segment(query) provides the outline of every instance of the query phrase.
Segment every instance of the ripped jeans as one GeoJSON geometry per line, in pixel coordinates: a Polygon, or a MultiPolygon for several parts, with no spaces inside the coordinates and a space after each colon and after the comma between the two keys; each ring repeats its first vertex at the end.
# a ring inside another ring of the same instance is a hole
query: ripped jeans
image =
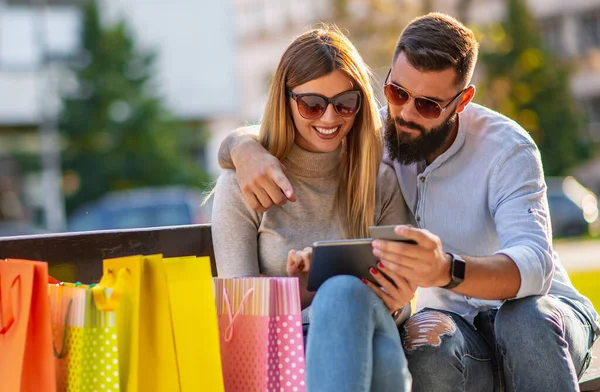
{"type": "Polygon", "coordinates": [[[579,391],[578,379],[588,367],[591,360],[591,348],[595,339],[591,324],[584,315],[566,300],[547,295],[530,297],[505,302],[500,308],[478,313],[473,325],[455,313],[425,308],[410,318],[401,329],[403,344],[413,382],[413,392],[448,391],[521,391],[526,392],[545,391],[579,391]]]}

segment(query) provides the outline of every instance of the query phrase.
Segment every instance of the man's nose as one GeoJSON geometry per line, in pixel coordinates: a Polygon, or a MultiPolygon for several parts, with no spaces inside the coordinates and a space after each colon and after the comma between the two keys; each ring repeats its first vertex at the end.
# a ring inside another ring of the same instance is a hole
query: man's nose
{"type": "Polygon", "coordinates": [[[408,101],[403,105],[400,114],[403,119],[408,122],[413,122],[418,123],[421,117],[416,108],[414,100],[412,97],[409,97],[408,101]]]}

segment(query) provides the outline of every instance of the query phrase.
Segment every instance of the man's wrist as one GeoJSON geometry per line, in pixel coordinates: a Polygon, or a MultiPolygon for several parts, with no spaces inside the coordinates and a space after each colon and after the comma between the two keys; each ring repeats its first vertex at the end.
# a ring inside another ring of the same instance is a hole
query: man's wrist
{"type": "Polygon", "coordinates": [[[452,289],[460,285],[464,281],[466,273],[466,261],[460,256],[456,254],[452,253],[447,253],[448,256],[450,256],[450,282],[445,285],[439,287],[446,289],[452,289]]]}
{"type": "Polygon", "coordinates": [[[442,268],[443,274],[440,280],[441,284],[437,285],[440,287],[444,287],[448,285],[452,282],[452,258],[451,254],[447,253],[444,253],[444,267],[442,268]]]}
{"type": "Polygon", "coordinates": [[[230,158],[233,165],[235,169],[237,169],[239,165],[238,153],[244,150],[240,150],[240,145],[242,145],[243,147],[244,141],[244,137],[237,137],[239,138],[235,138],[231,141],[230,150],[230,158]]]}

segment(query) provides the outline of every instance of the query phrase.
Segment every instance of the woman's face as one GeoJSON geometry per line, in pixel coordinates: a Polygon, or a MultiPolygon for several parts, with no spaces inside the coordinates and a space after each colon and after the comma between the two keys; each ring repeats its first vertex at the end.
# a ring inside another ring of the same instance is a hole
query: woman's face
{"type": "MultiPolygon", "coordinates": [[[[296,131],[295,136],[295,143],[303,149],[313,152],[331,152],[337,149],[354,124],[356,113],[348,117],[342,116],[337,113],[332,104],[328,105],[322,116],[314,119],[306,119],[299,113],[298,104],[294,99],[289,98],[292,112],[292,116],[296,131]]],[[[296,94],[318,94],[332,99],[339,94],[356,88],[352,80],[343,72],[338,69],[328,74],[295,87],[292,92],[296,94]]],[[[357,96],[352,94],[345,99],[346,103],[351,103],[357,96]]]]}

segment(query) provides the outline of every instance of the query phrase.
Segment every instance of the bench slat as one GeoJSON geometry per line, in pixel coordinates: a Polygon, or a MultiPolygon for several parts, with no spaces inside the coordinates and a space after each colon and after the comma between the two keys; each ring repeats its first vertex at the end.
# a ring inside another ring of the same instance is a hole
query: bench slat
{"type": "Polygon", "coordinates": [[[216,271],[210,224],[178,226],[154,228],[64,233],[0,238],[0,258],[17,258],[48,261],[50,274],[60,281],[91,283],[100,281],[102,273],[102,259],[144,254],[162,254],[166,257],[191,256],[210,256],[214,276],[216,271]]]}

